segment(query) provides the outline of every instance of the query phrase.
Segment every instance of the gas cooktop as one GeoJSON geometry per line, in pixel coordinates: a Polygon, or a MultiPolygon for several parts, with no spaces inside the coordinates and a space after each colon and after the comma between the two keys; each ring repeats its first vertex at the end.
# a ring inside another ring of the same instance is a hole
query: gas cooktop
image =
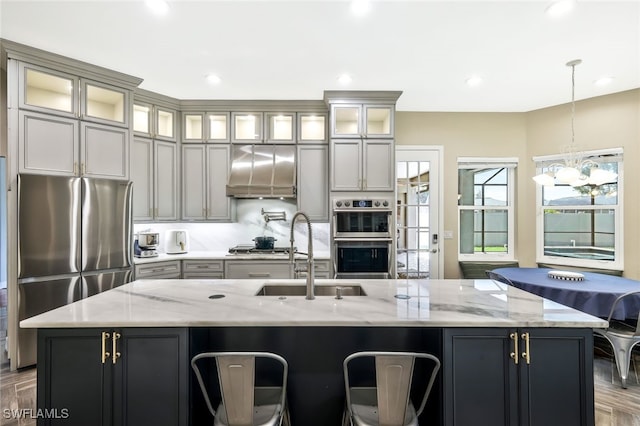
{"type": "MultiPolygon", "coordinates": [[[[271,249],[259,249],[252,245],[239,245],[228,249],[230,254],[285,254],[289,252],[290,247],[275,247],[271,249]]],[[[294,252],[296,249],[294,246],[294,252]]]]}

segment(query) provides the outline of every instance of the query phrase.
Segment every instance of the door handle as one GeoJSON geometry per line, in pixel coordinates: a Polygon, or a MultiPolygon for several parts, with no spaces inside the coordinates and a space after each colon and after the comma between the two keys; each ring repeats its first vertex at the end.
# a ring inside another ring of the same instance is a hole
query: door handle
{"type": "Polygon", "coordinates": [[[113,352],[112,359],[112,364],[116,364],[117,360],[121,355],[121,353],[117,351],[117,341],[121,336],[121,334],[114,331],[112,337],[112,354],[113,352]]]}
{"type": "Polygon", "coordinates": [[[513,341],[514,349],[510,354],[510,357],[514,360],[514,364],[518,364],[519,359],[518,340],[518,334],[514,332],[515,333],[510,333],[509,338],[513,341]]]}
{"type": "Polygon", "coordinates": [[[438,251],[438,249],[431,249],[430,252],[433,253],[437,253],[438,251]]]}
{"type": "Polygon", "coordinates": [[[526,363],[530,365],[530,356],[529,337],[530,337],[528,332],[524,332],[521,336],[525,343],[525,350],[522,354],[522,358],[525,359],[526,363]]]}
{"type": "Polygon", "coordinates": [[[102,364],[105,364],[107,359],[110,357],[110,353],[106,351],[107,343],[107,341],[110,337],[110,333],[106,332],[102,332],[102,343],[101,358],[102,364]]]}

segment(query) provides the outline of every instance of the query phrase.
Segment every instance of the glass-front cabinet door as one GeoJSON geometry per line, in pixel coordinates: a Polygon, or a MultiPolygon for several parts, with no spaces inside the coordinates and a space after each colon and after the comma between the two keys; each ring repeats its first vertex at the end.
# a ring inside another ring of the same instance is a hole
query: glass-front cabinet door
{"type": "Polygon", "coordinates": [[[81,101],[82,119],[92,121],[113,125],[128,126],[128,91],[99,83],[83,80],[82,83],[82,96],[81,101]]]}
{"type": "Polygon", "coordinates": [[[394,133],[394,125],[393,121],[394,113],[394,108],[391,106],[373,106],[364,105],[364,112],[365,132],[367,137],[383,138],[384,137],[393,137],[394,133]]]}
{"type": "Polygon", "coordinates": [[[327,123],[327,114],[315,113],[298,113],[298,142],[306,143],[321,143],[327,141],[327,133],[326,129],[327,123]]]}
{"type": "Polygon", "coordinates": [[[207,142],[229,142],[229,113],[210,113],[207,115],[208,119],[208,133],[207,142]]]}
{"type": "Polygon", "coordinates": [[[20,75],[19,73],[20,84],[19,105],[21,109],[27,109],[71,117],[77,117],[78,109],[79,78],[74,76],[58,72],[28,64],[20,63],[20,75]]]}
{"type": "Polygon", "coordinates": [[[175,140],[176,138],[175,130],[176,116],[176,111],[164,108],[156,107],[155,110],[155,137],[160,139],[175,140]]]}
{"type": "Polygon", "coordinates": [[[296,122],[295,117],[295,113],[266,113],[267,133],[267,142],[284,143],[295,143],[295,128],[296,122]]]}
{"type": "Polygon", "coordinates": [[[203,131],[204,119],[204,113],[185,113],[183,116],[183,142],[202,142],[204,133],[203,131]]]}
{"type": "Polygon", "coordinates": [[[232,112],[232,142],[263,142],[263,113],[258,113],[232,112]]]}
{"type": "Polygon", "coordinates": [[[137,134],[139,134],[150,137],[151,136],[152,128],[151,117],[152,119],[152,106],[148,104],[136,103],[133,106],[133,131],[137,134]]]}
{"type": "Polygon", "coordinates": [[[363,133],[360,119],[362,111],[362,105],[338,105],[334,104],[331,106],[332,126],[331,133],[332,137],[360,137],[363,133]]]}

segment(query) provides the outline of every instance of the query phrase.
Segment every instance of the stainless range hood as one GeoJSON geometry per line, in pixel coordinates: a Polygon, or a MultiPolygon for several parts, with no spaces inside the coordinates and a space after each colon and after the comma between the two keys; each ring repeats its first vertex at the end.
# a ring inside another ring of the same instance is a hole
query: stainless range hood
{"type": "Polygon", "coordinates": [[[230,177],[226,189],[226,195],[238,198],[296,198],[296,190],[295,145],[252,144],[254,145],[232,145],[232,160],[230,177]]]}

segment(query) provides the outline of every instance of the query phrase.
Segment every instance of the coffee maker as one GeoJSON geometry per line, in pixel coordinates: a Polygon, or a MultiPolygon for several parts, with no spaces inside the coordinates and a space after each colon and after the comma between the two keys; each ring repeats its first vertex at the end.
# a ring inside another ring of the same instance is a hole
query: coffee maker
{"type": "Polygon", "coordinates": [[[136,234],[134,241],[134,256],[136,257],[143,258],[154,257],[158,256],[157,248],[159,244],[159,233],[148,231],[143,231],[136,234]]]}

